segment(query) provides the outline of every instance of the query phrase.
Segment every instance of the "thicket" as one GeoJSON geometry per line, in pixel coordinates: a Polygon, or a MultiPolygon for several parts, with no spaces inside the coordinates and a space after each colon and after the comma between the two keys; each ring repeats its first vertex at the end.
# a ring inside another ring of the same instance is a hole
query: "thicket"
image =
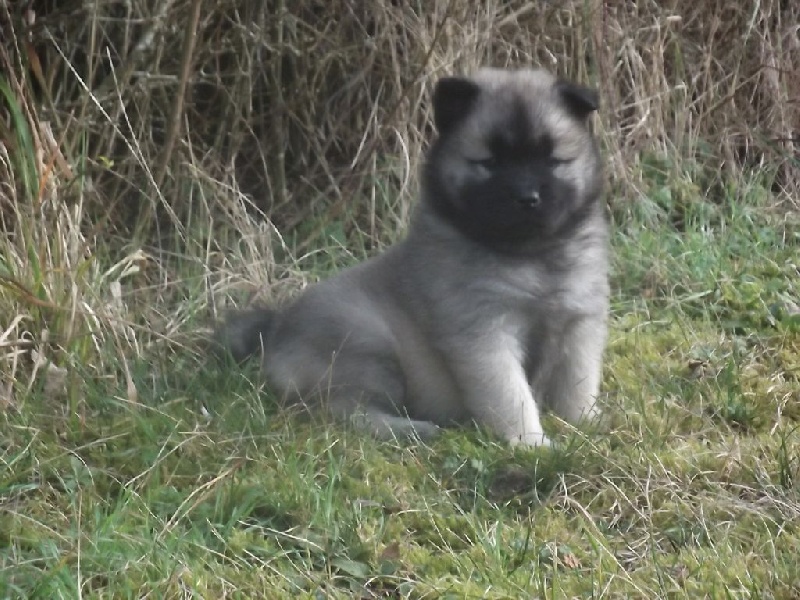
{"type": "MultiPolygon", "coordinates": [[[[481,2],[438,0],[433,2],[276,0],[255,3],[238,0],[141,1],[125,2],[3,2],[4,148],[11,157],[21,151],[8,111],[9,101],[22,109],[40,176],[48,173],[51,182],[90,178],[95,192],[87,217],[106,216],[111,223],[150,229],[151,212],[183,222],[188,210],[186,181],[209,178],[246,191],[256,205],[290,231],[310,215],[335,218],[344,204],[365,203],[379,185],[413,196],[415,169],[430,133],[429,92],[437,76],[468,71],[479,65],[539,65],[601,88],[604,106],[598,124],[620,194],[635,201],[640,161],[653,155],[679,157],[707,168],[700,183],[708,193],[715,173],[758,167],[773,175],[777,195],[796,200],[800,183],[796,154],[800,127],[800,5],[789,0],[732,3],[722,0],[481,2]]],[[[6,187],[3,201],[6,212],[15,194],[6,187]]],[[[73,188],[57,194],[66,203],[73,188]]]]}
{"type": "Polygon", "coordinates": [[[438,76],[469,71],[480,65],[538,65],[599,88],[603,105],[596,124],[608,162],[609,204],[619,216],[635,209],[680,224],[687,206],[736,196],[740,173],[756,174],[778,209],[796,210],[800,196],[800,170],[797,153],[800,131],[800,4],[791,0],[556,1],[440,0],[417,2],[338,0],[132,0],[128,2],[29,1],[0,3],[0,97],[0,229],[0,309],[6,373],[16,374],[19,349],[51,340],[84,356],[109,341],[141,350],[140,338],[167,340],[223,295],[246,280],[274,279],[274,239],[281,241],[288,257],[298,257],[334,231],[346,246],[355,231],[368,250],[402,229],[415,196],[418,165],[431,135],[430,91],[438,76]],[[186,272],[170,266],[176,255],[197,266],[205,282],[186,288],[186,272]]]}

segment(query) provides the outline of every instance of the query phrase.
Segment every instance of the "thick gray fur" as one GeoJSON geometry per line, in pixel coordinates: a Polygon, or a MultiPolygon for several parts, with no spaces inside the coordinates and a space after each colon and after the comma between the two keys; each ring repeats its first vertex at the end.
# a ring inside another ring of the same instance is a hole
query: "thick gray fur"
{"type": "Polygon", "coordinates": [[[549,408],[569,422],[596,416],[608,316],[608,227],[601,199],[601,161],[587,122],[598,101],[591,90],[557,80],[546,71],[484,69],[469,78],[446,78],[437,84],[433,101],[439,137],[431,148],[423,174],[421,201],[416,208],[406,238],[381,255],[309,287],[284,309],[235,313],[218,329],[216,340],[239,360],[260,352],[267,382],[289,402],[325,406],[332,416],[355,423],[381,439],[412,436],[429,439],[443,426],[476,421],[514,444],[549,444],[540,422],[539,405],[549,408]]]}

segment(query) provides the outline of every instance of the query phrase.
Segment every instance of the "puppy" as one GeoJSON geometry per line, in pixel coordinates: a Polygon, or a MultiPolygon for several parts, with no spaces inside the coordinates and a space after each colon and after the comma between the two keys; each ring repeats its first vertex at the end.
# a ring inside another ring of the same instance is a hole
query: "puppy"
{"type": "Polygon", "coordinates": [[[474,421],[487,427],[513,444],[540,445],[549,443],[540,423],[540,405],[571,422],[595,415],[606,338],[609,301],[608,225],[602,201],[602,163],[587,121],[599,105],[595,91],[558,79],[546,71],[482,69],[470,77],[448,77],[438,81],[432,98],[437,135],[423,168],[421,198],[414,212],[406,238],[381,255],[310,287],[280,310],[258,310],[235,313],[216,331],[217,344],[239,360],[261,352],[266,380],[286,401],[324,407],[335,417],[352,422],[382,439],[415,435],[427,440],[443,426],[474,421]]]}

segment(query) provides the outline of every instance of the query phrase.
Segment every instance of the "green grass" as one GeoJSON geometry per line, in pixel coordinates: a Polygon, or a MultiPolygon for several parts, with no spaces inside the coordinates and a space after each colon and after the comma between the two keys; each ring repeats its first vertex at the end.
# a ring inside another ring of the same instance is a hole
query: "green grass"
{"type": "MultiPolygon", "coordinates": [[[[110,344],[101,366],[67,364],[66,402],[50,374],[17,391],[0,418],[0,597],[39,598],[113,597],[426,598],[633,597],[800,598],[800,318],[795,309],[800,300],[800,221],[768,208],[769,195],[756,177],[728,190],[721,203],[683,196],[679,207],[657,177],[648,199],[614,215],[613,315],[605,378],[605,419],[598,431],[577,431],[548,417],[546,425],[559,442],[553,450],[513,450],[480,430],[449,431],[429,446],[378,443],[331,425],[280,412],[257,382],[255,367],[221,369],[186,349],[154,344],[126,355],[110,344]]],[[[202,268],[190,261],[174,266],[184,276],[153,311],[188,315],[183,330],[201,326],[202,268]]],[[[311,254],[301,265],[315,277],[355,258],[343,249],[343,230],[332,225],[334,253],[311,254]]],[[[72,345],[63,354],[80,358],[84,346],[72,345]]]]}

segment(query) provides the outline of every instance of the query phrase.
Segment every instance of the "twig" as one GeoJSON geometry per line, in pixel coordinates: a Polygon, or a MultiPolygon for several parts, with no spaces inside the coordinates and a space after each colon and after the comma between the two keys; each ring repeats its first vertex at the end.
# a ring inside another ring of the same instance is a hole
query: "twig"
{"type": "Polygon", "coordinates": [[[202,0],[194,0],[192,6],[192,13],[191,18],[186,28],[182,56],[182,66],[179,84],[172,110],[170,126],[162,155],[155,179],[156,186],[160,188],[166,172],[180,128],[184,105],[185,93],[191,70],[199,20],[202,0]]]}

